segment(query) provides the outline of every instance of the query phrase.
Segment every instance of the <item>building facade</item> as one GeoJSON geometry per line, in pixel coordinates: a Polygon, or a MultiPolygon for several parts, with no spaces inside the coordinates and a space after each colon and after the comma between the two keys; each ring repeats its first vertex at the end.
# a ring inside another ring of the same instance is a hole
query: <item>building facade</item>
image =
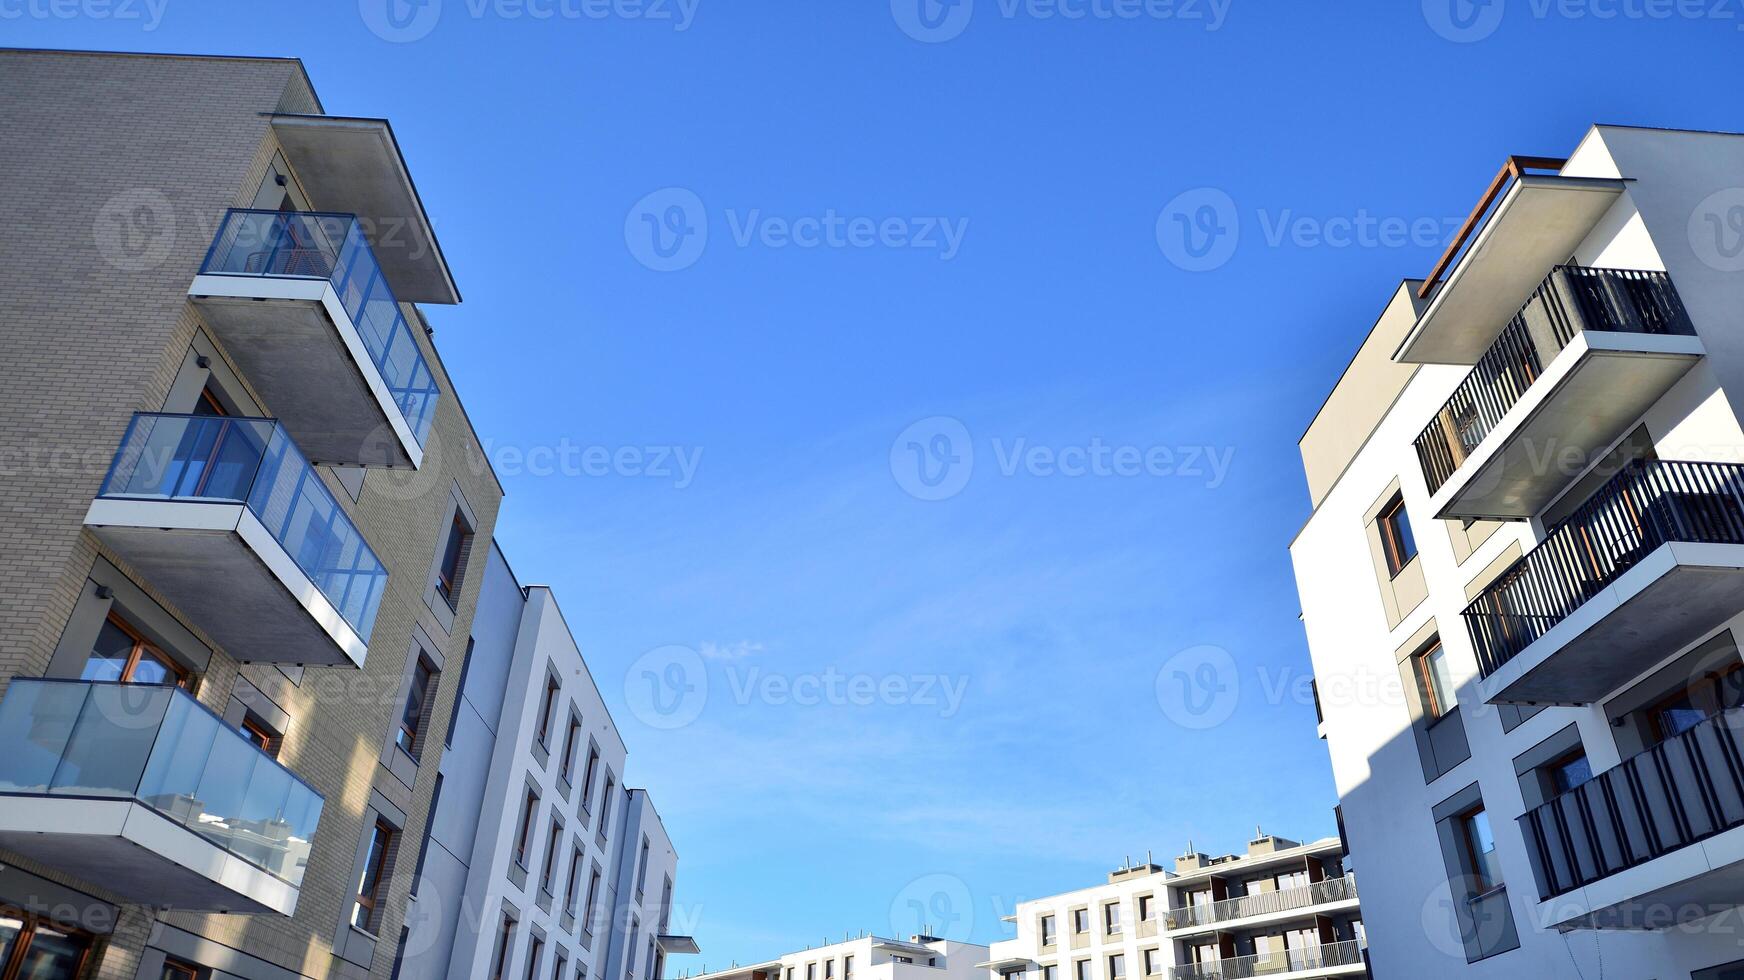
{"type": "Polygon", "coordinates": [[[988,946],[917,935],[902,940],[867,935],[793,952],[759,963],[698,974],[687,980],[987,980],[988,946]]]}
{"type": "Polygon", "coordinates": [[[1261,976],[1300,979],[1366,976],[1361,915],[1353,878],[1344,871],[1341,843],[1336,837],[1305,845],[1262,833],[1249,843],[1246,854],[1212,857],[1196,852],[1176,858],[1173,872],[1148,862],[1111,871],[1105,884],[1017,904],[1014,916],[1015,938],[992,944],[988,971],[999,980],[1214,980],[1261,976]]]}
{"type": "Polygon", "coordinates": [[[1744,976],[1744,944],[1735,920],[1744,899],[1744,748],[1738,737],[1741,666],[1736,637],[1744,607],[1744,435],[1733,400],[1744,399],[1744,238],[1744,135],[1594,126],[1566,159],[1511,157],[1437,267],[1398,288],[1300,443],[1314,511],[1291,548],[1351,859],[1362,869],[1376,975],[1478,978],[1614,976],[1720,978],[1744,976]]]}
{"type": "Polygon", "coordinates": [[[460,977],[577,980],[659,980],[666,954],[696,952],[693,940],[670,932],[677,855],[645,790],[624,787],[626,748],[549,588],[520,585],[498,547],[489,549],[460,699],[448,730],[429,835],[422,847],[401,979],[460,977]]]}

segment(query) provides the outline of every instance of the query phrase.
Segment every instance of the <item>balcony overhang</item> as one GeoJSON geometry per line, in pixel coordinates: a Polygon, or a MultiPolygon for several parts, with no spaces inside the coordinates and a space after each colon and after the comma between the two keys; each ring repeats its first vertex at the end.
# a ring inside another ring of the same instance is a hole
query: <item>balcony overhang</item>
{"type": "Polygon", "coordinates": [[[359,635],[250,510],[241,503],[99,498],[91,503],[84,522],[97,537],[142,574],[158,592],[183,611],[234,658],[246,662],[362,667],[367,653],[366,639],[359,635]]]}
{"type": "Polygon", "coordinates": [[[661,952],[670,955],[676,954],[693,955],[701,953],[700,946],[692,936],[662,934],[657,936],[657,945],[661,952]]]}
{"type": "Polygon", "coordinates": [[[1699,338],[1685,335],[1582,331],[1569,342],[1430,500],[1431,511],[1440,519],[1525,519],[1541,513],[1588,465],[1593,457],[1609,448],[1705,354],[1699,338]]]}
{"type": "Polygon", "coordinates": [[[1475,364],[1517,310],[1555,265],[1568,260],[1627,186],[1623,179],[1568,177],[1552,174],[1519,174],[1396,351],[1393,359],[1403,362],[1475,364]]]}
{"type": "Polygon", "coordinates": [[[1478,683],[1482,700],[1491,703],[1586,705],[1596,703],[1653,666],[1664,655],[1688,645],[1744,610],[1744,544],[1670,542],[1660,546],[1478,683]]]}
{"type": "Polygon", "coordinates": [[[294,914],[299,889],[233,855],[136,801],[0,795],[0,846],[82,879],[95,882],[120,896],[154,908],[241,914],[294,914]]]}
{"type": "Polygon", "coordinates": [[[319,210],[353,213],[364,219],[366,235],[396,295],[405,302],[457,304],[460,295],[388,121],[381,119],[289,114],[271,114],[271,127],[299,180],[319,210]]]}
{"type": "Polygon", "coordinates": [[[305,454],[313,462],[339,465],[416,467],[422,464],[422,449],[330,281],[326,279],[202,274],[196,277],[188,292],[204,319],[305,454]]]}
{"type": "Polygon", "coordinates": [[[1636,866],[1611,874],[1580,888],[1538,903],[1535,913],[1540,929],[1566,931],[1578,929],[1663,930],[1736,909],[1744,889],[1744,826],[1687,845],[1636,866]]]}

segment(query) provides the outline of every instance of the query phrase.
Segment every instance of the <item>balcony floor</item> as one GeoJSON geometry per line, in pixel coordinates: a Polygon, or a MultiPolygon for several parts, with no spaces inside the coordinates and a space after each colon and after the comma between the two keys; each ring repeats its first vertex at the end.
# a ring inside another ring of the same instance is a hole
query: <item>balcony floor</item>
{"type": "Polygon", "coordinates": [[[1485,702],[1583,705],[1597,702],[1676,651],[1744,610],[1744,545],[1674,542],[1660,546],[1478,684],[1485,702]]]}
{"type": "Polygon", "coordinates": [[[298,896],[298,889],[232,855],[135,801],[0,795],[0,846],[148,906],[208,912],[293,914],[298,896]]]}
{"type": "Polygon", "coordinates": [[[1430,506],[1439,519],[1525,519],[1541,513],[1585,467],[1585,461],[1610,447],[1701,358],[1704,348],[1694,336],[1585,331],[1576,335],[1431,499],[1430,506]],[[1564,457],[1578,453],[1579,466],[1565,468],[1564,457]]]}
{"type": "Polygon", "coordinates": [[[329,282],[319,279],[200,275],[189,290],[203,318],[310,461],[338,465],[405,467],[420,465],[423,453],[329,282]]]}
{"type": "Polygon", "coordinates": [[[230,654],[240,661],[362,667],[367,645],[257,519],[242,504],[98,498],[91,505],[84,523],[102,540],[230,654]]]}

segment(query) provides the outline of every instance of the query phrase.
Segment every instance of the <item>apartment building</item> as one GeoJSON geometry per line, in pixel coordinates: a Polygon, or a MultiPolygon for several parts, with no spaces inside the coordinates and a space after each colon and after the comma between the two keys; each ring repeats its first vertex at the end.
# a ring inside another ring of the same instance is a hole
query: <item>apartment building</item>
{"type": "Polygon", "coordinates": [[[1261,833],[1249,842],[1246,853],[1213,857],[1195,851],[1176,858],[1172,872],[1149,861],[1110,872],[1106,882],[1080,890],[1019,903],[1012,917],[1016,937],[992,944],[988,969],[997,980],[1226,980],[1250,977],[1286,977],[1292,980],[1366,976],[1361,915],[1354,880],[1344,869],[1341,843],[1336,837],[1305,844],[1261,833]]]}
{"type": "Polygon", "coordinates": [[[1744,399],[1744,135],[1596,125],[1565,158],[1509,157],[1452,246],[1425,278],[1400,284],[1300,442],[1314,511],[1291,548],[1351,859],[1362,867],[1374,971],[1381,977],[1744,977],[1744,769],[1740,730],[1740,614],[1744,612],[1744,440],[1735,399],[1744,399]]]}
{"type": "Polygon", "coordinates": [[[792,952],[764,962],[698,974],[686,980],[986,980],[988,946],[947,940],[925,935],[914,935],[905,940],[864,935],[839,942],[792,952]]]}
{"type": "Polygon", "coordinates": [[[698,952],[692,938],[670,932],[677,855],[645,790],[624,787],[626,749],[552,592],[544,586],[522,586],[494,542],[486,559],[470,651],[437,778],[436,801],[421,853],[400,980],[439,980],[450,977],[574,980],[660,980],[666,954],[698,952]]]}

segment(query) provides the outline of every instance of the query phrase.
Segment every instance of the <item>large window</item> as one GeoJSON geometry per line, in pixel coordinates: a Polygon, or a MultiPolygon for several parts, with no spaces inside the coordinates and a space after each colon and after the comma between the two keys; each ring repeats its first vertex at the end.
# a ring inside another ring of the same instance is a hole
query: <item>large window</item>
{"type": "Polygon", "coordinates": [[[1392,500],[1383,508],[1377,520],[1389,574],[1395,576],[1416,556],[1417,549],[1401,495],[1395,494],[1392,500]]]}
{"type": "Polygon", "coordinates": [[[426,708],[431,692],[433,673],[432,667],[424,657],[418,656],[415,665],[395,741],[407,754],[414,754],[425,723],[426,708]]]}
{"type": "Polygon", "coordinates": [[[1081,935],[1087,932],[1089,927],[1089,910],[1080,908],[1071,911],[1071,927],[1074,935],[1081,935]]]}
{"type": "Polygon", "coordinates": [[[82,932],[62,927],[36,916],[8,908],[0,908],[0,980],[51,980],[55,978],[71,978],[79,975],[90,949],[92,939],[82,932]]]}
{"type": "Polygon", "coordinates": [[[1412,658],[1421,694],[1425,716],[1431,720],[1441,717],[1457,706],[1457,700],[1445,649],[1437,638],[1412,658]]]}
{"type": "Polygon", "coordinates": [[[379,894],[385,875],[386,864],[394,836],[394,829],[379,819],[374,825],[356,892],[351,921],[354,927],[370,933],[379,925],[379,894]]]}
{"type": "Polygon", "coordinates": [[[463,516],[457,512],[452,520],[438,569],[437,591],[451,608],[457,606],[462,567],[472,536],[472,531],[466,524],[463,516]]]}
{"type": "Polygon", "coordinates": [[[1108,967],[1107,980],[1125,980],[1125,959],[1124,954],[1113,954],[1108,957],[1108,967]]]}
{"type": "Polygon", "coordinates": [[[116,681],[141,684],[187,686],[189,674],[164,652],[148,642],[136,630],[112,613],[105,621],[81,674],[81,679],[93,681],[116,681]]]}
{"type": "Polygon", "coordinates": [[[1053,946],[1056,941],[1056,921],[1055,916],[1050,914],[1041,917],[1039,927],[1041,946],[1053,946]]]}
{"type": "Polygon", "coordinates": [[[1111,902],[1103,905],[1104,933],[1111,936],[1120,934],[1122,930],[1120,906],[1118,902],[1111,902]]]}
{"type": "Polygon", "coordinates": [[[1487,813],[1481,806],[1460,815],[1458,824],[1478,893],[1490,891],[1503,883],[1498,860],[1495,851],[1495,842],[1487,813]]]}
{"type": "Polygon", "coordinates": [[[534,833],[539,799],[537,792],[529,788],[526,793],[521,814],[513,858],[521,869],[527,869],[529,865],[531,841],[534,833]]]}

